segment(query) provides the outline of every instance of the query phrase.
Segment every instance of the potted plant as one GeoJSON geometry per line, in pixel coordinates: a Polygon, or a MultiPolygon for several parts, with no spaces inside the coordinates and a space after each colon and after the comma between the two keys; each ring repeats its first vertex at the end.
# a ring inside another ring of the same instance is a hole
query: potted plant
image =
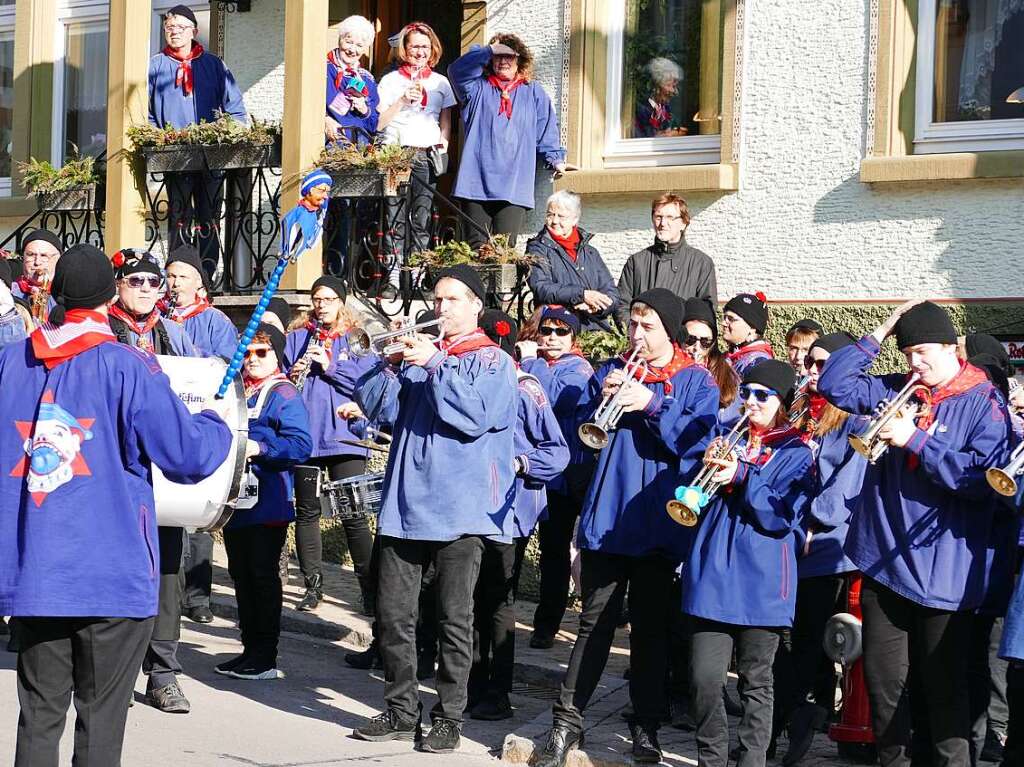
{"type": "Polygon", "coordinates": [[[96,189],[101,179],[96,167],[95,157],[87,156],[67,160],[62,167],[57,168],[47,161],[40,161],[32,158],[27,162],[18,163],[18,168],[28,195],[36,197],[40,210],[69,211],[96,210],[96,189]]]}
{"type": "Polygon", "coordinates": [[[460,264],[468,264],[478,273],[488,292],[494,295],[511,293],[515,288],[520,277],[535,260],[531,254],[521,253],[509,244],[508,234],[501,234],[492,236],[475,251],[468,242],[456,241],[440,244],[433,249],[412,254],[409,266],[425,266],[430,271],[460,264]]]}
{"type": "Polygon", "coordinates": [[[595,368],[602,362],[621,354],[627,349],[629,340],[624,334],[616,329],[612,331],[589,331],[581,333],[578,339],[578,344],[583,356],[589,360],[595,368]]]}
{"type": "Polygon", "coordinates": [[[414,150],[391,144],[386,145],[370,144],[362,146],[349,143],[331,145],[323,150],[316,164],[334,178],[332,197],[374,197],[397,196],[400,186],[410,179],[414,150]]]}
{"type": "Polygon", "coordinates": [[[182,172],[280,166],[280,125],[254,120],[250,127],[221,112],[213,122],[204,121],[178,129],[171,127],[161,129],[147,124],[134,126],[128,129],[128,135],[132,142],[136,156],[141,157],[148,173],[182,172]]]}

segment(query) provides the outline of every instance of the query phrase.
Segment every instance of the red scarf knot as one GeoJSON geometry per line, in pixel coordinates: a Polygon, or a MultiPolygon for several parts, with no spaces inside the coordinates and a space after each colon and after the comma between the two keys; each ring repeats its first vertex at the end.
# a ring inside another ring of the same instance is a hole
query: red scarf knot
{"type": "Polygon", "coordinates": [[[190,52],[182,57],[168,45],[163,49],[163,53],[178,62],[178,68],[175,77],[175,87],[180,87],[187,98],[193,93],[194,81],[191,63],[205,52],[203,46],[194,40],[190,52]]]}
{"type": "Polygon", "coordinates": [[[484,348],[499,346],[486,335],[485,330],[478,328],[470,332],[456,337],[443,339],[439,344],[439,350],[448,356],[458,356],[484,348]]]}
{"type": "Polygon", "coordinates": [[[802,439],[800,433],[788,423],[769,429],[763,429],[752,424],[744,453],[745,460],[762,468],[776,451],[776,446],[785,441],[792,438],[802,439]]]}
{"type": "MultiPolygon", "coordinates": [[[[696,363],[690,354],[678,344],[673,343],[673,355],[670,361],[664,366],[660,368],[648,364],[645,371],[642,367],[635,372],[634,379],[644,383],[662,383],[665,395],[671,395],[673,390],[670,379],[678,372],[696,363]]],[[[624,363],[627,359],[627,352],[619,357],[624,363]]]]}
{"type": "MultiPolygon", "coordinates": [[[[418,69],[409,64],[403,64],[397,71],[404,77],[412,82],[429,79],[432,73],[431,67],[425,66],[418,69]]],[[[421,107],[426,108],[428,97],[426,88],[421,85],[421,107]]]]}
{"type": "Polygon", "coordinates": [[[562,237],[556,234],[549,228],[548,232],[554,242],[562,248],[573,262],[575,263],[577,259],[577,251],[581,238],[578,228],[574,226],[568,237],[562,237]]]}
{"type": "MultiPolygon", "coordinates": [[[[923,404],[920,413],[916,418],[915,422],[918,428],[927,432],[935,422],[935,409],[938,404],[947,399],[963,394],[980,384],[989,382],[988,377],[984,371],[967,362],[963,362],[959,371],[947,384],[930,390],[923,384],[916,391],[916,397],[923,404]]],[[[916,469],[920,464],[919,456],[914,453],[908,453],[907,460],[907,467],[912,470],[916,469]]]]}
{"type": "Polygon", "coordinates": [[[327,61],[336,67],[334,82],[336,90],[342,91],[344,82],[350,83],[344,89],[345,94],[366,97],[369,92],[368,88],[357,67],[352,67],[343,63],[337,50],[332,50],[327,53],[327,61]]]}
{"type": "Polygon", "coordinates": [[[80,353],[106,342],[115,342],[116,338],[110,328],[106,316],[93,310],[83,309],[73,309],[66,312],[64,322],[58,326],[46,323],[32,332],[30,339],[34,355],[50,370],[80,353]]]}
{"type": "Polygon", "coordinates": [[[774,358],[774,354],[771,345],[766,341],[759,339],[739,346],[725,355],[731,364],[747,355],[757,352],[765,352],[770,358],[774,358]]]}
{"type": "Polygon", "coordinates": [[[507,119],[511,120],[513,108],[512,94],[518,87],[525,84],[526,80],[517,75],[513,80],[504,80],[493,74],[487,77],[487,81],[499,91],[500,99],[498,114],[506,116],[507,119]]]}
{"type": "Polygon", "coordinates": [[[187,320],[200,314],[208,309],[212,308],[212,304],[206,299],[200,297],[192,304],[188,306],[179,306],[174,308],[169,314],[169,318],[178,323],[183,324],[187,320]]]}
{"type": "Polygon", "coordinates": [[[118,304],[113,304],[109,310],[109,314],[127,324],[130,329],[138,336],[137,347],[153,354],[155,348],[149,338],[150,334],[154,329],[161,318],[160,313],[154,309],[142,323],[134,316],[118,304]]]}

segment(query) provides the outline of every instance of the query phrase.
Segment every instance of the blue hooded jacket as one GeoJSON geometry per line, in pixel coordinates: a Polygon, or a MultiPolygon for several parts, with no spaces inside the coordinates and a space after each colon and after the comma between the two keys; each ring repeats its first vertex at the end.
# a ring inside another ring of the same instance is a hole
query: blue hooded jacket
{"type": "Polygon", "coordinates": [[[194,346],[198,355],[204,357],[217,356],[230,360],[234,354],[238,343],[238,331],[227,315],[213,306],[187,319],[181,324],[194,346]]]}

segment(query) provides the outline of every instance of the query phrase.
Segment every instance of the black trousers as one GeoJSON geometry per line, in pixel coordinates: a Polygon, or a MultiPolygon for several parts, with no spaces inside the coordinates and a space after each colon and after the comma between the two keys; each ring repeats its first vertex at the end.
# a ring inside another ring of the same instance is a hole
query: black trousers
{"type": "Polygon", "coordinates": [[[203,269],[212,276],[218,265],[221,236],[219,217],[223,199],[224,171],[203,172],[167,173],[166,189],[168,197],[168,250],[173,250],[183,244],[191,244],[199,250],[203,269]]]}
{"type": "Polygon", "coordinates": [[[512,544],[500,543],[485,539],[479,574],[474,592],[474,623],[473,662],[469,677],[468,696],[471,703],[489,697],[500,699],[511,692],[514,672],[515,652],[515,603],[523,558],[529,538],[517,538],[512,544]]]}
{"type": "Polygon", "coordinates": [[[17,620],[20,646],[17,662],[17,690],[21,709],[17,726],[16,767],[58,767],[59,747],[69,703],[73,701],[76,711],[73,764],[77,767],[116,767],[120,764],[127,712],[138,668],[152,631],[153,619],[107,618],[21,618],[17,620]]]}
{"type": "Polygon", "coordinates": [[[968,691],[968,661],[974,615],[969,612],[951,612],[924,607],[900,596],[865,576],[862,589],[862,606],[864,618],[864,667],[880,764],[884,767],[910,765],[911,705],[919,711],[923,708],[930,733],[934,767],[961,767],[969,763],[970,713],[968,691]],[[908,695],[908,679],[911,662],[919,675],[920,695],[908,695]]]}
{"type": "Polygon", "coordinates": [[[185,552],[185,583],[182,599],[182,606],[184,610],[202,607],[209,608],[212,589],[212,575],[213,537],[208,533],[193,532],[188,534],[188,546],[185,552]]]}
{"type": "MultiPolygon", "coordinates": [[[[508,234],[510,245],[515,245],[519,233],[522,229],[528,209],[505,201],[487,201],[461,200],[463,210],[470,219],[492,234],[508,234]]],[[[473,227],[467,227],[467,239],[474,248],[478,248],[487,239],[473,227]]]]}
{"type": "Polygon", "coordinates": [[[570,547],[574,526],[581,509],[581,502],[569,495],[548,491],[548,519],[540,522],[538,527],[540,550],[539,566],[540,574],[539,600],[534,617],[534,630],[539,634],[554,634],[558,631],[568,603],[570,575],[570,547]]]}
{"type": "Polygon", "coordinates": [[[630,696],[636,722],[656,727],[667,713],[666,679],[670,611],[679,608],[669,602],[675,564],[659,555],[627,556],[583,549],[581,571],[583,606],[579,621],[579,629],[558,700],[553,708],[553,720],[578,731],[582,729],[584,711],[605,667],[626,594],[629,589],[630,623],[630,696]]]}
{"type": "Polygon", "coordinates": [[[287,536],[287,526],[251,525],[251,526],[224,529],[224,540],[228,558],[228,569],[235,586],[242,643],[245,655],[258,662],[265,662],[272,666],[276,665],[282,606],[282,585],[278,570],[280,555],[287,536]]]}
{"type": "Polygon", "coordinates": [[[1024,664],[1016,662],[1009,664],[1006,677],[1007,685],[1008,716],[1007,737],[1004,751],[1003,762],[1004,767],[1011,767],[1015,765],[1024,764],[1024,664]]]}
{"type": "Polygon", "coordinates": [[[789,645],[780,641],[774,664],[775,716],[778,727],[786,723],[795,708],[810,700],[813,694],[816,704],[829,710],[834,707],[835,694],[834,673],[831,691],[814,691],[823,662],[829,662],[825,659],[823,646],[824,630],[828,620],[836,613],[836,603],[846,583],[846,575],[826,575],[800,579],[796,600],[794,621],[789,645]]]}
{"type": "Polygon", "coordinates": [[[431,216],[433,209],[433,197],[432,188],[436,185],[437,177],[424,152],[417,152],[412,165],[412,177],[423,183],[410,180],[409,197],[390,197],[386,199],[387,231],[384,244],[386,252],[398,254],[398,265],[404,264],[407,244],[411,249],[409,253],[427,250],[431,247],[431,216]],[[405,231],[411,221],[411,232],[405,231]],[[411,207],[407,215],[407,206],[411,207]]]}
{"type": "Polygon", "coordinates": [[[738,767],[764,767],[772,728],[773,712],[773,664],[780,638],[780,630],[776,628],[733,625],[692,617],[691,662],[692,711],[696,724],[696,738],[699,764],[703,767],[726,767],[729,756],[728,722],[722,693],[734,648],[736,653],[739,692],[743,713],[737,732],[739,743],[738,767]]]}
{"type": "Polygon", "coordinates": [[[385,674],[385,703],[406,721],[419,721],[416,626],[422,575],[429,565],[434,565],[439,653],[436,686],[439,699],[430,717],[461,721],[466,702],[467,685],[472,659],[473,629],[472,599],[483,550],[483,539],[477,536],[467,536],[451,541],[420,541],[381,536],[379,590],[387,597],[378,601],[379,643],[385,674]]]}
{"type": "Polygon", "coordinates": [[[152,635],[142,663],[142,672],[149,676],[148,687],[152,689],[164,687],[175,682],[182,669],[176,654],[180,635],[181,599],[185,580],[182,559],[186,534],[182,528],[158,527],[160,554],[160,575],[158,613],[152,625],[152,635]]]}
{"type": "MultiPolygon", "coordinates": [[[[295,468],[296,525],[295,529],[297,553],[301,572],[307,580],[322,573],[321,499],[317,492],[320,469],[325,469],[330,481],[334,481],[363,474],[366,469],[365,459],[352,456],[327,456],[313,459],[295,468]]],[[[373,546],[373,538],[366,518],[342,521],[357,577],[364,595],[372,592],[371,562],[373,546]]]]}

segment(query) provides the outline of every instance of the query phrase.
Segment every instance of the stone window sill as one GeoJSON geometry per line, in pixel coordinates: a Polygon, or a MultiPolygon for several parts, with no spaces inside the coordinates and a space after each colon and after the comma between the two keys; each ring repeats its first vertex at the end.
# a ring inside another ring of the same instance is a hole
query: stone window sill
{"type": "Polygon", "coordinates": [[[738,165],[722,163],[684,166],[637,168],[591,169],[570,172],[554,182],[555,190],[567,189],[582,195],[637,193],[658,194],[664,191],[734,191],[738,189],[738,165]]]}
{"type": "Polygon", "coordinates": [[[912,182],[920,181],[1016,178],[1024,177],[1024,151],[1001,151],[995,152],[961,153],[882,157],[870,157],[861,161],[860,180],[866,183],[912,182]]]}

